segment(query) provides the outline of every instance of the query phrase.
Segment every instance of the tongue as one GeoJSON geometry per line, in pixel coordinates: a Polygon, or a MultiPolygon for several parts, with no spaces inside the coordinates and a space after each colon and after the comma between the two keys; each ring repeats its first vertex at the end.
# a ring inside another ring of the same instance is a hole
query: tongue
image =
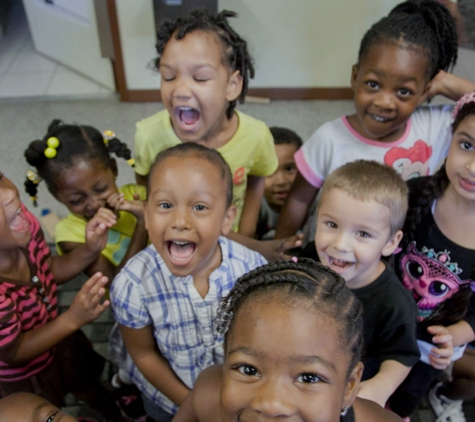
{"type": "Polygon", "coordinates": [[[334,260],[333,261],[333,265],[337,267],[343,268],[346,267],[347,263],[346,261],[334,260]]]}
{"type": "Polygon", "coordinates": [[[25,228],[26,221],[24,218],[22,213],[20,212],[19,214],[15,214],[15,216],[11,222],[10,225],[10,229],[14,230],[15,231],[21,230],[25,228]]]}
{"type": "Polygon", "coordinates": [[[195,247],[194,243],[189,243],[182,245],[176,244],[178,243],[171,242],[169,249],[171,256],[178,259],[185,259],[189,257],[194,251],[195,247]]]}
{"type": "Polygon", "coordinates": [[[195,123],[198,120],[199,116],[199,112],[196,110],[192,109],[190,110],[185,110],[181,111],[181,120],[187,125],[191,125],[195,123]]]}

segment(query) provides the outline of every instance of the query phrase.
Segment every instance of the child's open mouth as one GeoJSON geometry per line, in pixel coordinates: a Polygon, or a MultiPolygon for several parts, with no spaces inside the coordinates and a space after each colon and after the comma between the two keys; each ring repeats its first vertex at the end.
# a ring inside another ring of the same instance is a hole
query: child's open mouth
{"type": "Polygon", "coordinates": [[[18,209],[15,213],[11,221],[9,226],[11,230],[22,233],[25,232],[29,231],[29,223],[26,219],[26,218],[21,209],[22,208],[18,208],[18,209]]]}
{"type": "Polygon", "coordinates": [[[195,129],[200,118],[200,112],[194,108],[188,107],[175,107],[175,114],[179,123],[181,128],[185,130],[191,130],[195,129]]]}
{"type": "Polygon", "coordinates": [[[340,272],[352,266],[355,263],[351,262],[330,257],[329,258],[329,263],[330,268],[334,270],[336,272],[340,272]]]}
{"type": "Polygon", "coordinates": [[[389,121],[392,119],[389,119],[389,118],[370,113],[369,116],[374,120],[377,122],[384,123],[389,121]]]}
{"type": "Polygon", "coordinates": [[[183,266],[188,264],[191,260],[193,256],[196,249],[196,244],[193,242],[181,241],[175,240],[173,241],[167,241],[167,247],[171,260],[174,265],[183,266]]]}

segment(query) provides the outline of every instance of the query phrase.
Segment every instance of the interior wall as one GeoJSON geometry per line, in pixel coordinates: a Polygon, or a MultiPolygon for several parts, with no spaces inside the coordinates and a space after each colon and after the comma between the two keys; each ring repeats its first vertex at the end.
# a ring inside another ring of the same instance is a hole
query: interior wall
{"type": "MultiPolygon", "coordinates": [[[[348,87],[351,68],[356,59],[359,43],[364,33],[372,24],[390,11],[400,1],[396,0],[293,0],[219,0],[219,10],[227,9],[236,11],[239,17],[231,20],[232,25],[248,42],[251,53],[255,60],[256,76],[249,86],[253,88],[344,87],[348,87]]],[[[155,33],[152,0],[116,0],[116,3],[127,84],[129,90],[159,89],[160,79],[159,74],[148,66],[155,55],[155,33]]]]}

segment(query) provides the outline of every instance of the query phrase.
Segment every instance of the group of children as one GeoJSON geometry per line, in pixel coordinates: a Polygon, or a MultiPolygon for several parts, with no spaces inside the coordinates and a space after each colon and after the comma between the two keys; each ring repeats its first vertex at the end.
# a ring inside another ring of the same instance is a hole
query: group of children
{"type": "Polygon", "coordinates": [[[475,84],[447,73],[457,58],[457,37],[452,17],[438,1],[405,1],[365,33],[351,78],[356,112],[321,126],[305,144],[292,130],[273,127],[235,110],[237,100],[243,102],[254,67],[245,42],[227,23],[233,12],[210,13],[200,10],[166,24],[159,30],[157,50],[164,110],[137,123],[134,155],[112,132],[53,121],[43,139],[32,142],[24,153],[30,167],[24,187],[36,202],[38,184],[43,180],[54,197],[71,211],[56,227],[57,256],[52,258],[37,221],[20,202],[17,189],[3,173],[0,179],[0,398],[0,416],[25,403],[22,411],[37,416],[46,404],[28,393],[44,397],[56,407],[41,420],[54,420],[69,391],[113,421],[129,420],[138,416],[120,413],[113,394],[98,381],[105,363],[79,329],[111,306],[117,325],[111,338],[111,358],[118,367],[113,386],[138,388],[148,421],[233,421],[237,420],[394,421],[409,417],[427,390],[438,421],[452,420],[463,399],[475,397],[474,353],[464,345],[475,340],[475,319],[471,304],[475,219],[475,84]],[[58,316],[56,287],[82,271],[90,277],[67,311],[58,316]],[[116,187],[117,165],[112,153],[134,166],[137,184],[116,187]],[[284,252],[302,245],[302,228],[316,197],[316,211],[305,227],[311,241],[290,259],[284,252]],[[458,101],[457,106],[420,106],[437,93],[458,101]],[[434,383],[441,371],[454,362],[451,383],[434,383]]]}

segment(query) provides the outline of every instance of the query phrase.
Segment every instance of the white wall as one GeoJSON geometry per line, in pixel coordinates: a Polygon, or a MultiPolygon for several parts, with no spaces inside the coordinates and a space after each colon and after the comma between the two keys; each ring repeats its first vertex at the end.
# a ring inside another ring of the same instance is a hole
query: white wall
{"type": "Polygon", "coordinates": [[[24,5],[30,29],[36,50],[45,55],[85,75],[109,88],[114,89],[115,84],[110,60],[101,57],[98,33],[94,6],[92,0],[77,0],[73,2],[62,0],[55,5],[50,5],[38,0],[23,0],[24,5]]]}
{"type": "MultiPolygon", "coordinates": [[[[251,53],[255,59],[256,75],[250,86],[262,88],[277,87],[338,87],[349,86],[351,66],[356,60],[360,41],[364,33],[372,24],[390,11],[400,0],[219,0],[219,10],[227,9],[237,11],[238,18],[231,20],[231,24],[248,42],[251,53]]],[[[146,67],[156,55],[154,46],[155,38],[153,7],[151,0],[116,0],[127,84],[129,90],[144,89],[158,89],[160,80],[159,74],[146,67]]]]}

